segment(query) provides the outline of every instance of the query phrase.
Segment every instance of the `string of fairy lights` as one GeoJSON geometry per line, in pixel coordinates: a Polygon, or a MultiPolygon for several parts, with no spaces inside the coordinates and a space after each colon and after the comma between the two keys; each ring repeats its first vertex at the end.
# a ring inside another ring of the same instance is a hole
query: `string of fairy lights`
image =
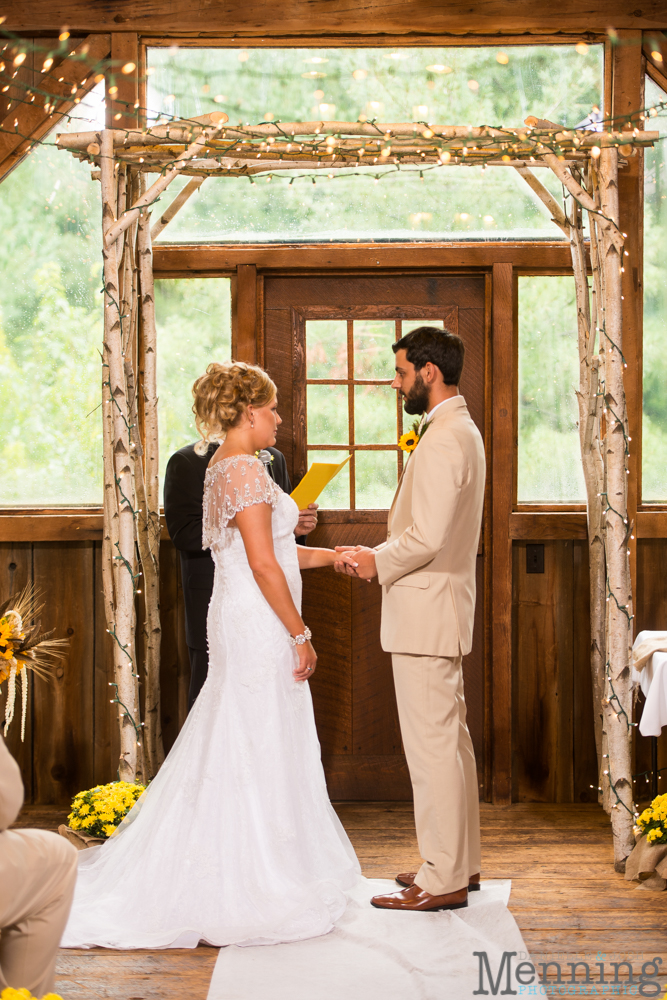
{"type": "MultiPolygon", "coordinates": [[[[661,115],[667,108],[667,100],[576,130],[539,121],[519,128],[481,127],[456,135],[425,120],[414,121],[411,135],[397,133],[374,118],[359,123],[367,134],[329,128],[322,122],[309,132],[299,133],[299,123],[265,122],[225,127],[215,139],[207,139],[196,159],[181,170],[185,174],[245,177],[250,183],[282,181],[288,184],[322,181],[325,167],[327,182],[355,176],[378,183],[406,172],[424,174],[451,165],[475,165],[484,170],[490,165],[538,164],[546,154],[553,154],[562,162],[580,162],[588,156],[597,160],[603,146],[615,146],[623,157],[631,154],[642,145],[642,130],[637,126],[661,115]],[[285,168],[262,168],[262,161],[285,162],[285,168]],[[316,171],[293,172],[316,161],[316,171]]],[[[13,128],[0,125],[0,132],[12,134],[26,145],[22,152],[30,153],[38,146],[58,144],[20,131],[19,109],[43,102],[44,112],[53,123],[80,121],[75,109],[93,87],[107,80],[106,102],[113,101],[115,123],[132,116],[143,123],[135,128],[115,127],[114,159],[140,170],[164,174],[172,169],[184,147],[202,132],[202,122],[151,109],[119,98],[119,81],[136,73],[135,63],[115,64],[109,58],[90,62],[84,46],[71,53],[68,30],[62,29],[56,47],[44,47],[41,71],[31,83],[20,79],[20,70],[27,57],[27,45],[17,36],[6,33],[7,41],[0,48],[0,94],[15,90],[5,109],[16,113],[13,128]],[[58,76],[60,59],[81,66],[80,78],[67,85],[69,93],[63,93],[64,76],[58,76]]],[[[612,683],[609,657],[604,665],[608,695],[604,699],[617,721],[625,720],[629,737],[637,723],[632,723],[612,683]]],[[[626,474],[630,439],[625,422],[614,412],[603,385],[604,413],[609,413],[623,433],[626,474]]],[[[606,597],[631,623],[630,605],[621,603],[612,588],[607,570],[606,597]]],[[[92,142],[74,155],[99,166],[100,148],[92,142]]],[[[608,766],[603,772],[616,799],[612,806],[634,813],[620,797],[608,766]]],[[[611,351],[618,350],[623,366],[628,367],[619,346],[607,335],[604,319],[596,331],[611,351]]],[[[119,698],[117,684],[113,703],[119,704],[135,731],[138,746],[142,728],[119,698]]],[[[620,517],[628,531],[628,519],[613,507],[606,493],[600,493],[604,519],[610,513],[620,517]]],[[[139,677],[131,650],[118,639],[113,626],[107,630],[129,659],[133,677],[139,677]]],[[[121,560],[131,577],[135,596],[138,576],[119,550],[114,558],[121,560]]],[[[139,515],[124,492],[121,480],[115,476],[120,496],[135,518],[139,515]]],[[[117,404],[110,390],[108,404],[117,404]]],[[[122,325],[121,304],[115,303],[122,325]]],[[[122,414],[131,436],[133,429],[122,414]]],[[[656,47],[653,58],[661,56],[656,47]]],[[[575,197],[564,190],[564,197],[575,197]]]]}
{"type": "MultiPolygon", "coordinates": [[[[376,134],[356,139],[319,128],[312,134],[296,137],[294,127],[288,132],[279,120],[268,123],[275,135],[267,135],[267,122],[244,126],[230,126],[213,142],[207,142],[196,162],[183,169],[185,174],[221,171],[229,176],[244,176],[255,186],[258,170],[266,183],[281,179],[290,186],[299,180],[317,184],[323,174],[310,171],[286,176],[276,169],[262,170],[261,159],[287,161],[297,168],[299,160],[317,161],[317,168],[328,167],[327,181],[353,176],[378,183],[405,170],[418,170],[421,181],[425,173],[450,164],[475,164],[484,169],[491,163],[510,163],[515,160],[537,163],[545,153],[552,153],[562,160],[580,155],[588,144],[591,156],[599,155],[601,143],[567,128],[549,127],[469,129],[469,136],[456,141],[426,121],[415,121],[412,137],[392,135],[392,130],[380,128],[375,118],[365,122],[376,134]],[[245,162],[236,169],[223,161],[235,153],[260,160],[252,169],[245,162]],[[204,171],[199,164],[204,154],[215,166],[204,171]],[[381,172],[371,170],[379,165],[381,172]]],[[[44,48],[44,60],[38,82],[29,84],[16,78],[27,54],[19,37],[10,35],[3,49],[13,52],[10,75],[4,62],[0,62],[0,77],[9,76],[1,92],[13,86],[23,92],[6,106],[8,110],[43,99],[45,112],[57,121],[73,122],[78,119],[65,105],[80,102],[87,89],[107,78],[107,99],[114,102],[116,121],[130,114],[154,123],[140,127],[144,137],[156,127],[167,125],[165,144],[172,148],[168,125],[190,126],[192,138],[201,123],[154,110],[118,98],[118,79],[134,74],[137,67],[133,62],[118,65],[107,59],[88,65],[85,48],[68,54],[69,31],[61,31],[58,48],[44,48]],[[65,96],[56,87],[64,79],[51,70],[57,57],[82,63],[82,80],[74,82],[65,96]]],[[[606,133],[659,115],[667,106],[667,100],[630,114],[601,121],[595,128],[606,133]]],[[[130,155],[127,160],[139,168],[164,173],[173,167],[177,155],[161,155],[157,163],[157,150],[152,146],[151,156],[130,155]]],[[[610,140],[624,155],[641,143],[641,131],[635,127],[632,133],[610,140]]],[[[0,128],[25,141],[27,152],[49,141],[20,132],[18,116],[12,128],[0,128]]],[[[135,129],[117,130],[128,139],[135,129]]],[[[123,149],[115,150],[116,159],[123,161],[123,149]]]]}

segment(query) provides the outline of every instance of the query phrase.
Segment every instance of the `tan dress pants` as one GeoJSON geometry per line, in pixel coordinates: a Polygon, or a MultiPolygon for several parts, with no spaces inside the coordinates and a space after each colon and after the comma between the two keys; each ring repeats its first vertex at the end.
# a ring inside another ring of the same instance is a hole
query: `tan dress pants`
{"type": "Polygon", "coordinates": [[[78,851],[71,844],[57,834],[39,830],[8,830],[0,833],[0,992],[7,987],[18,989],[24,987],[40,998],[54,989],[55,962],[60,941],[69,915],[76,879],[78,851]]]}
{"type": "Polygon", "coordinates": [[[480,872],[481,857],[480,848],[478,785],[474,751],[466,720],[461,657],[453,658],[392,653],[392,660],[401,732],[413,789],[415,817],[419,849],[424,862],[416,877],[415,884],[432,895],[440,895],[459,890],[468,884],[469,877],[480,872]]]}

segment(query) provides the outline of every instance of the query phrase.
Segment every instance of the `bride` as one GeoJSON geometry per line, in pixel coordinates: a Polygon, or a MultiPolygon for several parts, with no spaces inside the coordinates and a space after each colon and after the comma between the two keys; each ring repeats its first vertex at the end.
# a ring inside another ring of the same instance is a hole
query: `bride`
{"type": "Polygon", "coordinates": [[[208,615],[209,673],[204,686],[160,772],[108,842],[81,852],[73,907],[61,945],[65,947],[151,948],[275,944],[327,934],[346,908],[346,891],[359,880],[359,862],[327,796],[308,683],[316,667],[316,655],[300,613],[302,569],[331,565],[342,558],[339,552],[296,545],[293,531],[298,519],[297,505],[271,479],[255,453],[274,444],[279,423],[275,385],[261,368],[240,363],[211,364],[193,388],[195,417],[204,450],[212,439],[222,441],[206,472],[202,545],[211,549],[216,566],[214,588],[208,615]]]}

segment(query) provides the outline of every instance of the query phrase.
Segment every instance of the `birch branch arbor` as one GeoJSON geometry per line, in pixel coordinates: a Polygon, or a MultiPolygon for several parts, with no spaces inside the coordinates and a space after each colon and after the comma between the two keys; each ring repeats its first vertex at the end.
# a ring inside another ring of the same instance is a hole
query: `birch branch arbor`
{"type": "Polygon", "coordinates": [[[569,131],[547,121],[530,119],[519,129],[402,123],[382,125],[372,122],[265,123],[255,126],[229,127],[222,112],[202,117],[139,130],[107,130],[58,136],[58,145],[99,169],[101,177],[105,308],[103,364],[105,506],[103,564],[106,617],[114,644],[115,686],[121,736],[120,776],[129,780],[154,776],[163,759],[159,705],[159,519],[156,345],[151,243],[207,177],[247,177],[307,169],[335,171],[362,167],[417,170],[472,164],[514,167],[546,206],[555,224],[569,237],[576,292],[579,356],[579,433],[587,496],[591,616],[591,667],[595,712],[594,720],[602,802],[611,814],[616,865],[620,867],[633,847],[634,810],[631,768],[632,706],[630,651],[632,640],[632,599],[627,543],[632,530],[627,514],[628,428],[623,377],[621,273],[626,252],[619,226],[618,171],[639,148],[655,143],[658,132],[569,131]],[[193,178],[150,228],[150,208],[179,173],[193,178]],[[550,169],[562,185],[567,208],[563,208],[532,171],[537,167],[550,169]],[[136,638],[137,595],[144,589],[143,668],[138,665],[136,638]],[[584,212],[588,219],[592,289],[589,284],[584,212]],[[144,722],[140,721],[139,675],[145,680],[144,722]],[[158,172],[160,178],[146,189],[145,174],[158,172]]]}

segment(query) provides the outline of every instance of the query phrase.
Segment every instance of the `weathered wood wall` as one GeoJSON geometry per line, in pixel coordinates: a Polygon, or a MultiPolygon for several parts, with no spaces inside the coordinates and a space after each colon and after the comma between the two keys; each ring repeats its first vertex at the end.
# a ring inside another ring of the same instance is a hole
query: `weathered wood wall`
{"type": "MultiPolygon", "coordinates": [[[[111,655],[102,612],[100,542],[0,543],[0,601],[28,581],[43,590],[47,603],[43,625],[70,639],[68,657],[51,684],[39,681],[32,684],[25,743],[20,742],[20,721],[16,718],[9,733],[8,746],[21,764],[28,802],[67,805],[78,790],[115,779],[118,755],[115,710],[110,703],[111,655]]],[[[575,540],[545,541],[545,573],[526,573],[526,542],[513,543],[513,796],[514,801],[580,802],[595,801],[596,768],[588,655],[588,583],[584,541],[575,540]]],[[[182,600],[177,553],[170,542],[163,542],[161,551],[163,732],[167,749],[172,745],[186,714],[189,669],[184,638],[182,600]]],[[[640,541],[638,559],[637,629],[667,627],[667,538],[640,541]]],[[[378,727],[378,745],[367,752],[400,752],[399,735],[378,727]]],[[[651,769],[650,740],[637,736],[635,773],[651,769]]],[[[667,767],[667,733],[659,742],[659,767],[667,767]]],[[[636,794],[647,796],[649,785],[639,784],[636,794]]],[[[321,735],[327,750],[331,751],[326,726],[321,735]]],[[[667,770],[659,788],[667,790],[667,770]]],[[[4,695],[0,700],[0,717],[4,717],[4,695]]]]}
{"type": "MultiPolygon", "coordinates": [[[[8,746],[21,765],[27,801],[43,804],[67,804],[78,790],[116,779],[118,756],[116,706],[111,705],[113,670],[110,640],[106,632],[102,599],[101,542],[72,542],[0,543],[0,602],[31,582],[47,601],[42,620],[43,629],[55,628],[58,637],[66,637],[70,643],[65,662],[55,670],[52,683],[36,680],[31,685],[25,743],[20,741],[20,705],[8,735],[8,746]]],[[[163,732],[167,749],[172,745],[186,716],[189,670],[184,635],[182,596],[177,553],[170,541],[161,545],[163,732]]],[[[0,719],[4,719],[6,683],[0,701],[0,719]]]]}
{"type": "MultiPolygon", "coordinates": [[[[593,730],[589,654],[589,584],[585,541],[567,539],[544,541],[544,573],[527,573],[526,542],[513,543],[513,801],[590,802],[597,800],[596,758],[593,730]]],[[[667,585],[664,568],[667,552],[667,539],[639,540],[636,606],[636,629],[667,629],[667,585]]],[[[635,743],[635,773],[651,769],[651,741],[637,733],[635,743]]],[[[659,767],[667,766],[667,731],[659,741],[659,767]]],[[[637,795],[647,796],[649,788],[645,781],[637,785],[637,795]]],[[[660,784],[660,790],[667,790],[667,770],[660,784]]],[[[635,717],[641,717],[641,697],[635,717]]]]}

